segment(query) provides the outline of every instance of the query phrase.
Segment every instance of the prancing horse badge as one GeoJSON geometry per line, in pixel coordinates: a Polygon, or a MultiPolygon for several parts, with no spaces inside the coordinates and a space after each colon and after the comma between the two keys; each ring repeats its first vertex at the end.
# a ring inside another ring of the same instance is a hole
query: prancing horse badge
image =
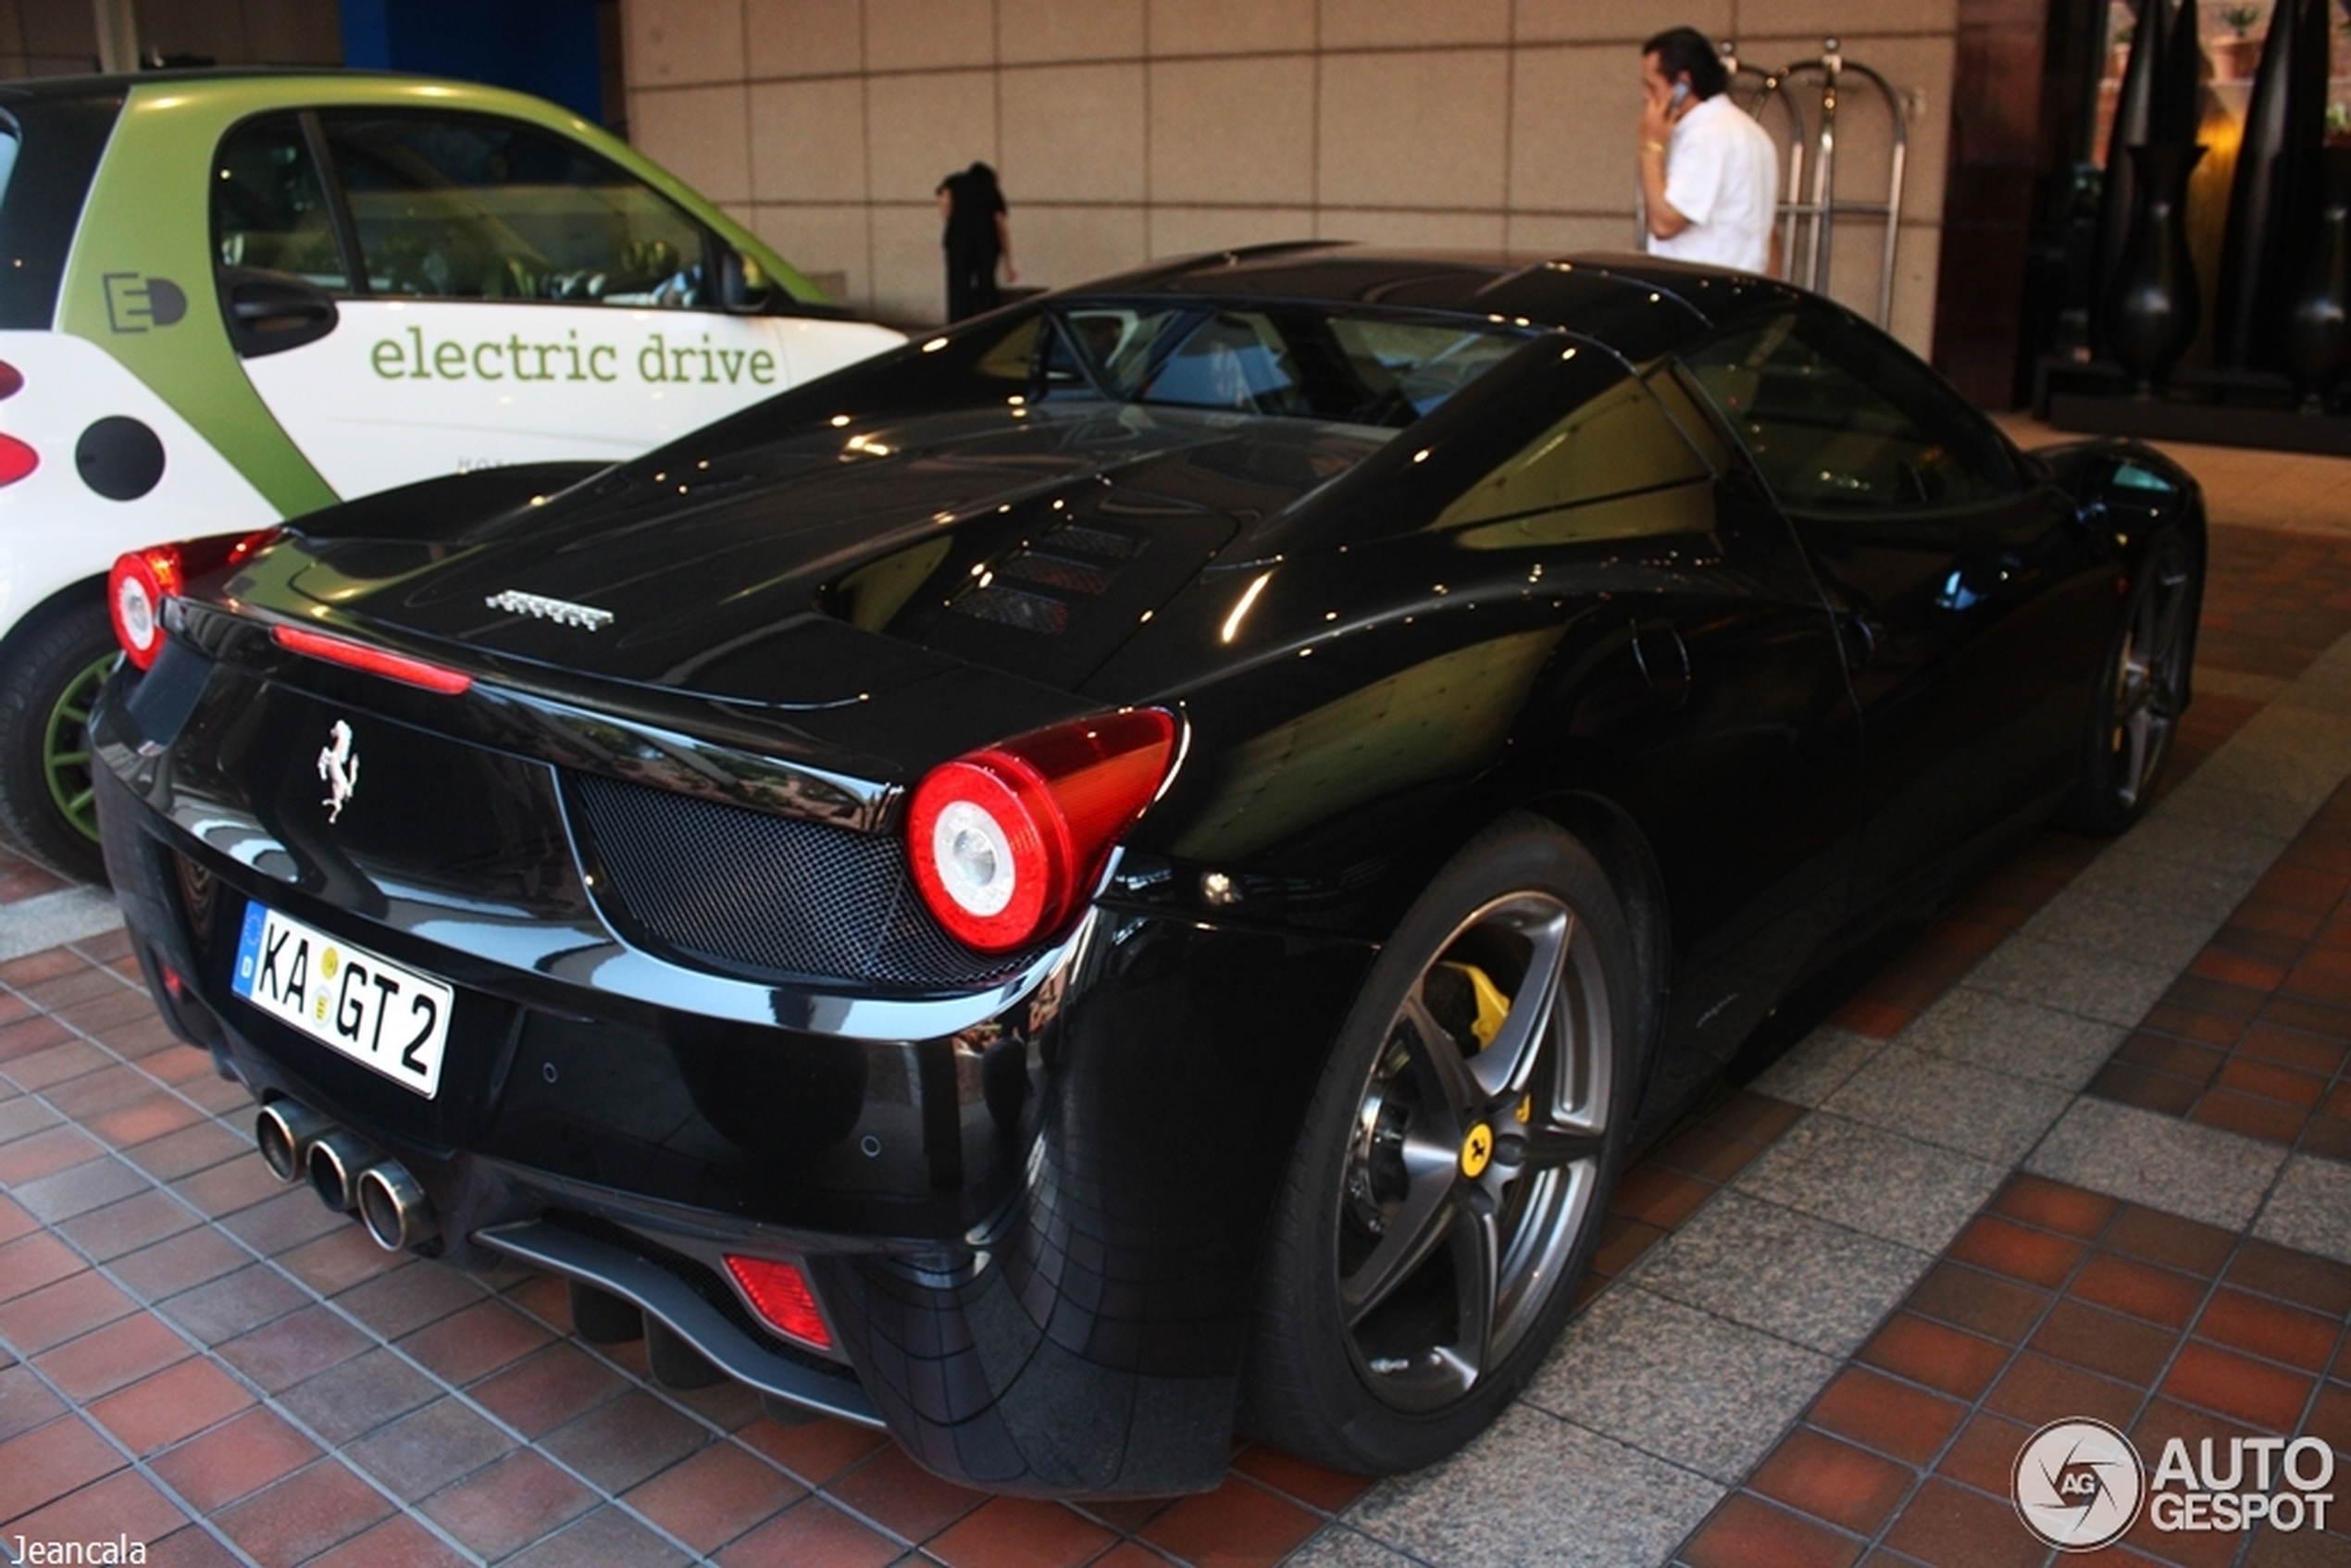
{"type": "Polygon", "coordinates": [[[346,720],[337,719],[331,728],[330,743],[323,748],[317,758],[317,775],[329,784],[330,794],[321,803],[329,808],[329,823],[338,821],[342,810],[356,791],[361,764],[355,754],[354,732],[346,720]]]}

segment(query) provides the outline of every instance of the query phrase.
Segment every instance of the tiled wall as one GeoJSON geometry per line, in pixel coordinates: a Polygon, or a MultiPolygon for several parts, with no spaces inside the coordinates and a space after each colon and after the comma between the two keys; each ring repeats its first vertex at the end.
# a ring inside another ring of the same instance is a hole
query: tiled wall
{"type": "MultiPolygon", "coordinates": [[[[1816,56],[1829,32],[1907,94],[1913,117],[1893,324],[1922,350],[1931,333],[1957,0],[1688,0],[1670,7],[1627,0],[624,0],[630,130],[638,144],[725,203],[807,270],[836,275],[849,303],[897,320],[936,320],[943,304],[934,188],[944,174],[978,157],[995,164],[1006,186],[1022,281],[1062,284],[1156,255],[1301,235],[1530,251],[1631,245],[1639,40],[1685,20],[1769,67],[1816,56]]],[[[1885,126],[1849,96],[1839,143],[1847,195],[1883,193],[1885,126]]],[[[1837,292],[1873,306],[1877,236],[1857,227],[1839,239],[1837,292]]]]}
{"type": "MultiPolygon", "coordinates": [[[[340,65],[342,56],[339,16],[335,0],[133,0],[141,50],[168,58],[192,57],[221,64],[340,65]]],[[[95,69],[99,53],[92,0],[0,0],[0,79],[82,73],[95,69]]]]}

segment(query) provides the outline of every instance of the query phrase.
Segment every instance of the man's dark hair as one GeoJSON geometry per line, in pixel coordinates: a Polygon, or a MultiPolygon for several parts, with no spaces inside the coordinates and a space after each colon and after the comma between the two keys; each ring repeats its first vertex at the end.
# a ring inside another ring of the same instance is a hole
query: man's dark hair
{"type": "Polygon", "coordinates": [[[1715,48],[1704,35],[1693,28],[1683,26],[1665,31],[1646,41],[1641,53],[1659,55],[1661,74],[1670,81],[1686,71],[1696,96],[1703,101],[1724,92],[1728,85],[1728,74],[1715,48]]]}

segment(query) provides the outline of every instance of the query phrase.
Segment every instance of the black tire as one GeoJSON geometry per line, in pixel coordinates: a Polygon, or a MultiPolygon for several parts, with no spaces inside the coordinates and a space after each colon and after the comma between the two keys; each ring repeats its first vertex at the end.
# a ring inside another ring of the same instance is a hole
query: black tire
{"type": "Polygon", "coordinates": [[[2153,540],[2129,594],[2099,678],[2087,728],[2083,776],[2060,819],[2067,825],[2090,834],[2119,835],[2144,815],[2153,796],[2185,704],[2201,585],[2187,542],[2177,533],[2167,532],[2153,540]]]}
{"type": "Polygon", "coordinates": [[[1376,960],[1317,1087],[1278,1200],[1260,1294],[1244,1411],[1249,1427],[1278,1447],[1339,1470],[1383,1475],[1419,1467],[1457,1450],[1499,1415],[1557,1339],[1591,1259],[1623,1153],[1636,1083],[1637,967],[1623,910],[1598,862],[1570,836],[1542,818],[1514,814],[1474,838],[1433,880],[1376,960]],[[1509,1006],[1499,1017],[1479,1003],[1480,977],[1509,1006]]]}
{"type": "Polygon", "coordinates": [[[86,721],[90,701],[118,649],[103,599],[94,594],[52,606],[11,638],[0,696],[0,821],[25,849],[55,868],[86,881],[103,884],[106,879],[91,803],[86,721]]]}

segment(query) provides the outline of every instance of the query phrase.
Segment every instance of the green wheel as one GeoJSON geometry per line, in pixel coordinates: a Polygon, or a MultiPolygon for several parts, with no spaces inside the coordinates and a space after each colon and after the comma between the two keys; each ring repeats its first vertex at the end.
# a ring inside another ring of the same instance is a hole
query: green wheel
{"type": "Polygon", "coordinates": [[[93,801],[88,720],[93,705],[118,653],[103,601],[94,595],[52,607],[12,635],[5,650],[5,684],[0,684],[0,820],[26,850],[58,869],[92,882],[105,880],[93,801]]]}

